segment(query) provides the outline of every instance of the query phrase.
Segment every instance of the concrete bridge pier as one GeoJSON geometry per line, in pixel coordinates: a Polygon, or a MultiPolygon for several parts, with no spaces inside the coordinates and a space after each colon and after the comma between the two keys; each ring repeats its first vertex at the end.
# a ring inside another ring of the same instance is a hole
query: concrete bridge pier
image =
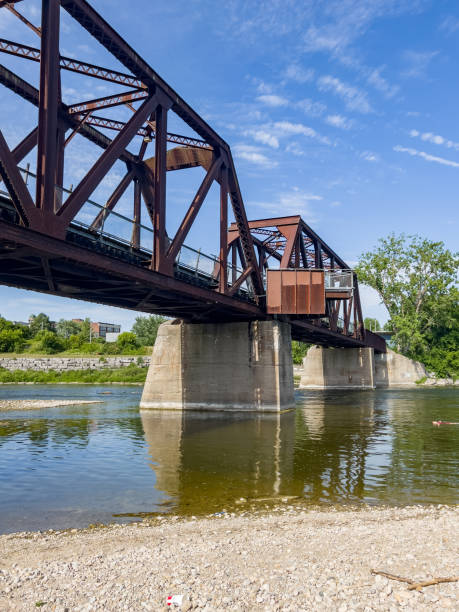
{"type": "Polygon", "coordinates": [[[294,395],[290,324],[276,320],[229,323],[190,324],[179,320],[165,322],[160,326],[140,404],[141,409],[264,411],[278,412],[294,405],[294,395]]]}
{"type": "Polygon", "coordinates": [[[303,370],[300,381],[300,387],[309,388],[349,388],[362,389],[375,387],[375,368],[373,348],[327,348],[315,346],[310,348],[303,362],[303,370]]]}

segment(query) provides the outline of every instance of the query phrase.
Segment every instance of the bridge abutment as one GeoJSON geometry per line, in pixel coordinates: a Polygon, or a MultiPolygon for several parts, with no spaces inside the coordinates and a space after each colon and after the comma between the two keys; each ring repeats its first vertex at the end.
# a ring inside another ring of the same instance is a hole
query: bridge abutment
{"type": "Polygon", "coordinates": [[[213,410],[270,411],[275,412],[294,406],[293,377],[290,324],[274,320],[230,323],[191,324],[176,320],[162,324],[159,329],[140,405],[141,409],[213,410]]]}
{"type": "Polygon", "coordinates": [[[357,389],[374,388],[375,384],[374,374],[375,370],[373,348],[327,348],[315,346],[310,348],[303,362],[303,370],[300,381],[300,387],[309,388],[353,388],[357,389]]]}

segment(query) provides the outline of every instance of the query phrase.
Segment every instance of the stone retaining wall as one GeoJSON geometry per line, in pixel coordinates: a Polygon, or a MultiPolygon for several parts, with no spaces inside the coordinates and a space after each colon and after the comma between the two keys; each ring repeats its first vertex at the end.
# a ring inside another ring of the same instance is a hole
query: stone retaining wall
{"type": "Polygon", "coordinates": [[[0,358],[0,367],[11,371],[16,370],[22,370],[45,371],[53,370],[57,371],[80,370],[91,370],[114,369],[126,367],[132,364],[138,365],[138,361],[144,361],[140,365],[147,367],[150,363],[150,356],[137,356],[122,356],[92,357],[82,358],[78,357],[54,357],[32,358],[23,357],[15,358],[0,358]]]}

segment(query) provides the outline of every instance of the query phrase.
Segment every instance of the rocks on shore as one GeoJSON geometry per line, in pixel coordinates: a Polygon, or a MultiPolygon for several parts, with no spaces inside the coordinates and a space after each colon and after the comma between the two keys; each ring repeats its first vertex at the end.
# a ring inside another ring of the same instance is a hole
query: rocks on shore
{"type": "Polygon", "coordinates": [[[61,532],[27,533],[0,536],[0,610],[20,611],[42,606],[44,610],[175,610],[283,611],[322,611],[345,612],[458,610],[458,583],[446,583],[424,588],[421,592],[408,590],[408,585],[370,573],[375,569],[417,580],[459,574],[457,547],[459,510],[443,506],[378,509],[367,508],[359,511],[313,510],[290,504],[264,513],[244,512],[238,515],[223,513],[211,518],[159,517],[150,521],[121,526],[61,532]],[[182,604],[174,609],[166,606],[167,596],[182,595],[182,604]]]}
{"type": "Polygon", "coordinates": [[[77,400],[73,399],[61,400],[24,400],[0,400],[0,411],[30,410],[50,408],[73,405],[90,404],[97,404],[104,402],[101,400],[77,400]]]}

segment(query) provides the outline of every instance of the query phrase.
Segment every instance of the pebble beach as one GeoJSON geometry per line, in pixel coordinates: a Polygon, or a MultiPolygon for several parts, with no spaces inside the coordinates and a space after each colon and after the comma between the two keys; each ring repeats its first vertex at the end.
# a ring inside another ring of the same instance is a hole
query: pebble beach
{"type": "Polygon", "coordinates": [[[459,610],[458,581],[409,590],[409,583],[393,580],[371,572],[380,571],[418,582],[440,577],[459,577],[459,510],[455,506],[415,506],[402,508],[314,509],[288,504],[260,512],[223,513],[207,518],[162,516],[127,525],[95,526],[88,529],[0,535],[0,611],[53,610],[65,611],[120,610],[175,610],[288,611],[390,611],[459,610]],[[168,596],[177,596],[177,604],[167,605],[168,596]]]}

